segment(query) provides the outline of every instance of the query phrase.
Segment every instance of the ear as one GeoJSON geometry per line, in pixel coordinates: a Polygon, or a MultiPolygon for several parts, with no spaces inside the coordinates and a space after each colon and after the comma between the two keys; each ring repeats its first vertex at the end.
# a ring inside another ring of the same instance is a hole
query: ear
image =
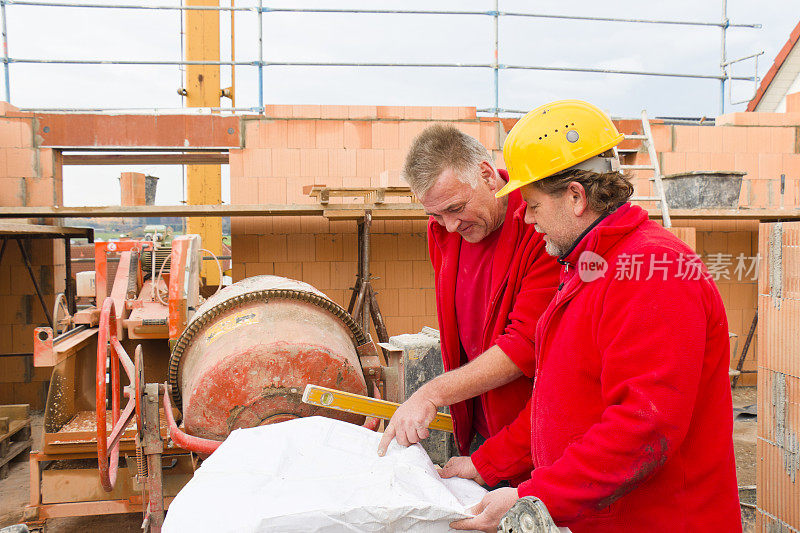
{"type": "Polygon", "coordinates": [[[488,161],[482,161],[479,166],[480,177],[494,193],[503,187],[502,186],[496,171],[488,161]]]}
{"type": "Polygon", "coordinates": [[[570,182],[565,192],[571,208],[576,217],[581,217],[588,208],[588,201],[585,189],[584,189],[583,185],[577,182],[570,182]]]}

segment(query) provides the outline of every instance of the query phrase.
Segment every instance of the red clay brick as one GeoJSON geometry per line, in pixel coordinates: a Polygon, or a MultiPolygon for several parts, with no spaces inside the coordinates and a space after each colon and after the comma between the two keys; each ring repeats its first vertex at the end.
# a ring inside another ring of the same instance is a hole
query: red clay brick
{"type": "Polygon", "coordinates": [[[459,108],[455,107],[431,107],[431,120],[458,120],[459,116],[459,108]]]}
{"type": "Polygon", "coordinates": [[[357,150],[351,149],[334,149],[329,151],[329,176],[340,176],[338,177],[355,176],[357,169],[357,150]]]}
{"type": "Polygon", "coordinates": [[[352,105],[348,107],[348,117],[352,119],[372,119],[377,118],[377,106],[359,105],[352,105]]]}
{"type": "Polygon", "coordinates": [[[314,235],[304,234],[298,234],[289,239],[288,246],[288,252],[287,257],[290,262],[303,262],[316,261],[314,235]]]}
{"type": "Polygon", "coordinates": [[[747,128],[747,151],[751,153],[760,153],[769,151],[771,143],[771,129],[764,127],[753,127],[751,128],[747,128]]]}
{"type": "Polygon", "coordinates": [[[274,275],[274,268],[273,263],[245,263],[245,271],[246,277],[249,277],[261,275],[274,275]]]}
{"type": "Polygon", "coordinates": [[[372,123],[363,121],[345,121],[343,125],[344,131],[344,148],[366,149],[372,147],[372,123]]]}
{"type": "Polygon", "coordinates": [[[328,262],[335,261],[343,261],[343,241],[340,236],[331,234],[319,234],[315,236],[315,247],[316,261],[324,261],[328,262]]]}
{"type": "Polygon", "coordinates": [[[32,177],[36,176],[34,164],[35,150],[30,148],[10,148],[6,150],[6,172],[9,177],[32,177]]]}
{"type": "Polygon", "coordinates": [[[321,105],[292,105],[292,118],[320,118],[321,114],[321,105]]]}
{"type": "Polygon", "coordinates": [[[404,117],[407,121],[409,119],[430,120],[432,113],[432,107],[411,106],[405,108],[404,117]]]}
{"type": "Polygon", "coordinates": [[[299,262],[282,262],[274,264],[274,271],[275,275],[286,277],[291,279],[302,280],[303,278],[303,263],[299,262]]]}
{"type": "Polygon", "coordinates": [[[782,168],[782,154],[768,153],[761,153],[758,155],[759,167],[758,179],[778,179],[780,176],[782,168]]]}
{"type": "Polygon", "coordinates": [[[382,314],[386,317],[395,317],[399,315],[399,303],[401,290],[396,288],[385,288],[378,291],[377,298],[382,314]]]}
{"type": "Polygon", "coordinates": [[[234,261],[244,263],[258,262],[259,258],[259,246],[258,237],[254,235],[232,235],[231,253],[234,261]]]}
{"type": "Polygon", "coordinates": [[[715,153],[711,154],[710,169],[717,171],[723,170],[724,171],[731,171],[735,170],[735,158],[733,153],[715,153]]]}
{"type": "Polygon", "coordinates": [[[377,106],[377,118],[382,119],[400,119],[400,120],[405,118],[405,111],[406,107],[400,106],[377,106]]]}
{"type": "Polygon", "coordinates": [[[399,126],[397,122],[379,121],[372,122],[372,148],[389,149],[397,149],[400,147],[399,142],[399,126]]]}
{"type": "Polygon", "coordinates": [[[723,141],[723,128],[711,127],[702,127],[698,127],[698,146],[697,151],[702,152],[714,153],[722,151],[723,141]]]}
{"type": "Polygon", "coordinates": [[[315,178],[323,178],[319,181],[325,182],[325,177],[329,176],[329,150],[325,149],[309,149],[301,151],[300,166],[300,175],[315,178]]]}
{"type": "Polygon", "coordinates": [[[662,159],[661,169],[663,174],[668,174],[679,173],[687,171],[686,154],[681,152],[666,152],[662,154],[661,153],[662,159]]]}
{"type": "Polygon", "coordinates": [[[264,178],[257,180],[258,186],[258,202],[268,204],[283,204],[287,203],[287,180],[284,178],[264,178]]]}
{"type": "Polygon", "coordinates": [[[786,95],[786,112],[800,112],[800,92],[794,92],[786,95]]]}
{"type": "Polygon", "coordinates": [[[268,117],[287,118],[292,117],[293,110],[293,106],[289,105],[265,105],[264,115],[268,117]]]}
{"type": "Polygon", "coordinates": [[[357,152],[356,159],[357,164],[356,175],[358,176],[375,177],[377,178],[384,169],[385,171],[385,164],[383,150],[362,150],[357,152]]]}
{"type": "Polygon", "coordinates": [[[339,149],[344,148],[344,126],[343,122],[334,120],[321,120],[316,122],[316,147],[320,148],[339,149]]]}
{"type": "Polygon", "coordinates": [[[344,119],[348,118],[348,106],[344,105],[322,105],[321,108],[321,118],[344,119]]]}
{"type": "Polygon", "coordinates": [[[298,174],[300,167],[300,149],[272,149],[272,175],[279,177],[286,177],[298,174]]]}
{"type": "Polygon", "coordinates": [[[711,167],[711,153],[703,153],[691,152],[686,154],[686,171],[705,170],[709,170],[711,167]]]}
{"type": "Polygon", "coordinates": [[[796,132],[795,128],[783,127],[779,127],[777,128],[771,128],[770,137],[771,135],[770,151],[778,153],[795,153],[796,132]]]}
{"type": "Polygon", "coordinates": [[[674,126],[674,136],[675,140],[674,149],[675,152],[699,152],[699,130],[703,127],[693,126],[674,126]]]}
{"type": "Polygon", "coordinates": [[[11,207],[19,207],[23,206],[26,199],[24,193],[23,185],[24,179],[22,178],[10,177],[0,177],[0,206],[11,207]]]}
{"type": "Polygon", "coordinates": [[[316,121],[310,120],[294,120],[288,122],[288,148],[314,148],[316,145],[316,121]]]}
{"type": "Polygon", "coordinates": [[[273,148],[284,148],[288,147],[288,121],[284,120],[267,120],[261,122],[259,129],[260,133],[259,144],[261,146],[273,148]]]}
{"type": "Polygon", "coordinates": [[[316,261],[314,262],[307,262],[303,263],[302,271],[303,275],[302,280],[322,290],[326,290],[330,288],[330,265],[328,262],[316,261]]]}
{"type": "Polygon", "coordinates": [[[26,181],[27,205],[32,206],[51,206],[55,205],[55,188],[53,178],[28,178],[26,181]]]}
{"type": "Polygon", "coordinates": [[[434,275],[432,266],[429,261],[412,261],[413,281],[413,286],[416,288],[434,288],[434,275]]]}

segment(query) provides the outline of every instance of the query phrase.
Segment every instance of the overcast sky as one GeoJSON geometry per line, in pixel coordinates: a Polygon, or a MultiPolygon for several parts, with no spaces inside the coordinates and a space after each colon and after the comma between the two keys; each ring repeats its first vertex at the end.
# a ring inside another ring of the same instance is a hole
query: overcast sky
{"type": "MultiPolygon", "coordinates": [[[[493,21],[488,16],[265,13],[263,17],[264,57],[266,61],[294,61],[491,63],[493,54],[493,21]]],[[[720,58],[720,28],[507,17],[500,19],[500,63],[512,65],[568,66],[704,74],[718,74],[720,58]]],[[[181,15],[176,11],[82,9],[7,5],[9,53],[13,58],[177,60],[181,58],[181,15]]],[[[270,103],[493,106],[492,72],[488,69],[421,68],[267,67],[264,76],[264,101],[270,103]]],[[[592,101],[615,116],[635,117],[645,107],[651,116],[715,116],[719,114],[720,85],[718,81],[585,73],[509,70],[500,72],[500,107],[526,110],[555,99],[580,98],[592,101]]],[[[42,65],[11,64],[11,102],[21,108],[180,108],[183,104],[176,91],[183,83],[179,67],[42,65]]],[[[763,50],[758,73],[763,77],[800,18],[798,0],[751,1],[729,0],[727,13],[731,23],[761,23],[762,29],[730,29],[728,33],[728,59],[737,58],[763,50]]],[[[719,21],[722,2],[714,0],[676,0],[665,2],[575,0],[571,2],[499,0],[500,10],[570,15],[702,21],[719,21]]],[[[68,167],[65,171],[65,205],[119,204],[118,172],[136,170],[161,176],[157,204],[176,204],[183,198],[180,167],[68,167]]],[[[272,7],[381,8],[489,11],[495,7],[492,0],[433,1],[306,1],[264,3],[272,7]]],[[[237,61],[257,60],[257,18],[253,12],[238,12],[235,16],[237,61]]],[[[243,66],[236,69],[237,108],[258,106],[256,68],[243,66]]],[[[230,17],[222,13],[222,59],[230,58],[230,17]]],[[[751,82],[734,82],[734,100],[749,99],[753,90],[751,82]]],[[[753,60],[734,67],[737,74],[753,75],[753,60]]],[[[223,87],[230,84],[230,68],[222,67],[223,87]]],[[[175,5],[171,0],[145,0],[148,5],[175,5]]],[[[726,102],[726,112],[744,109],[744,104],[732,106],[726,102]]],[[[225,179],[223,199],[229,200],[229,186],[225,179]]],[[[93,0],[107,4],[133,1],[93,0]]],[[[236,6],[253,6],[255,2],[241,2],[236,6]]]]}

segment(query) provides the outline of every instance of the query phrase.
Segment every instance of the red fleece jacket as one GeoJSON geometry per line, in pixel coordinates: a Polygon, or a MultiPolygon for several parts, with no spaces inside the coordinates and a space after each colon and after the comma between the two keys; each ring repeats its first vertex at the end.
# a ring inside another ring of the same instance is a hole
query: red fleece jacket
{"type": "MultiPolygon", "coordinates": [[[[483,329],[483,351],[496,344],[520,369],[525,375],[501,387],[483,394],[477,401],[482,401],[490,433],[495,434],[514,420],[525,406],[531,394],[531,379],[535,370],[533,341],[536,323],[554,294],[558,279],[559,266],[553,257],[546,254],[544,239],[531,226],[524,223],[525,204],[519,191],[509,194],[508,207],[490,272],[485,273],[491,277],[491,300],[488,313],[483,323],[474,325],[483,329]]],[[[428,227],[429,251],[435,274],[435,290],[444,370],[448,371],[461,366],[460,344],[455,311],[455,290],[460,248],[463,238],[457,233],[450,233],[431,218],[428,227]]],[[[451,405],[456,441],[462,455],[468,454],[471,441],[474,435],[472,405],[472,400],[451,405]]],[[[499,170],[501,177],[508,180],[506,172],[499,170]]]]}
{"type": "Polygon", "coordinates": [[[587,532],[638,531],[647,532],[742,531],[732,441],[732,407],[728,375],[729,351],[727,320],[718,290],[692,249],[649,219],[643,209],[626,203],[590,231],[566,257],[559,290],[536,327],[536,378],[528,412],[483,445],[471,458],[483,478],[491,484],[534,468],[529,479],[518,486],[519,496],[535,495],[543,501],[558,525],[568,527],[575,533],[587,532]],[[601,278],[586,282],[586,252],[596,253],[608,262],[608,269],[601,278]]]}

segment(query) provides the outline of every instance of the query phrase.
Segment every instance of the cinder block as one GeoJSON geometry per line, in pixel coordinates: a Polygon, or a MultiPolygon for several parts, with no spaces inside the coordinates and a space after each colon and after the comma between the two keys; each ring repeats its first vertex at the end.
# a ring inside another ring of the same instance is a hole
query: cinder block
{"type": "Polygon", "coordinates": [[[335,120],[321,120],[316,122],[316,148],[340,149],[344,147],[344,122],[335,120]]]}
{"type": "Polygon", "coordinates": [[[343,123],[344,137],[344,148],[364,149],[372,148],[372,123],[364,121],[346,121],[343,123]]]}
{"type": "Polygon", "coordinates": [[[314,235],[306,234],[298,234],[291,237],[288,241],[287,257],[289,262],[312,262],[316,260],[315,251],[315,242],[314,235]]]}

